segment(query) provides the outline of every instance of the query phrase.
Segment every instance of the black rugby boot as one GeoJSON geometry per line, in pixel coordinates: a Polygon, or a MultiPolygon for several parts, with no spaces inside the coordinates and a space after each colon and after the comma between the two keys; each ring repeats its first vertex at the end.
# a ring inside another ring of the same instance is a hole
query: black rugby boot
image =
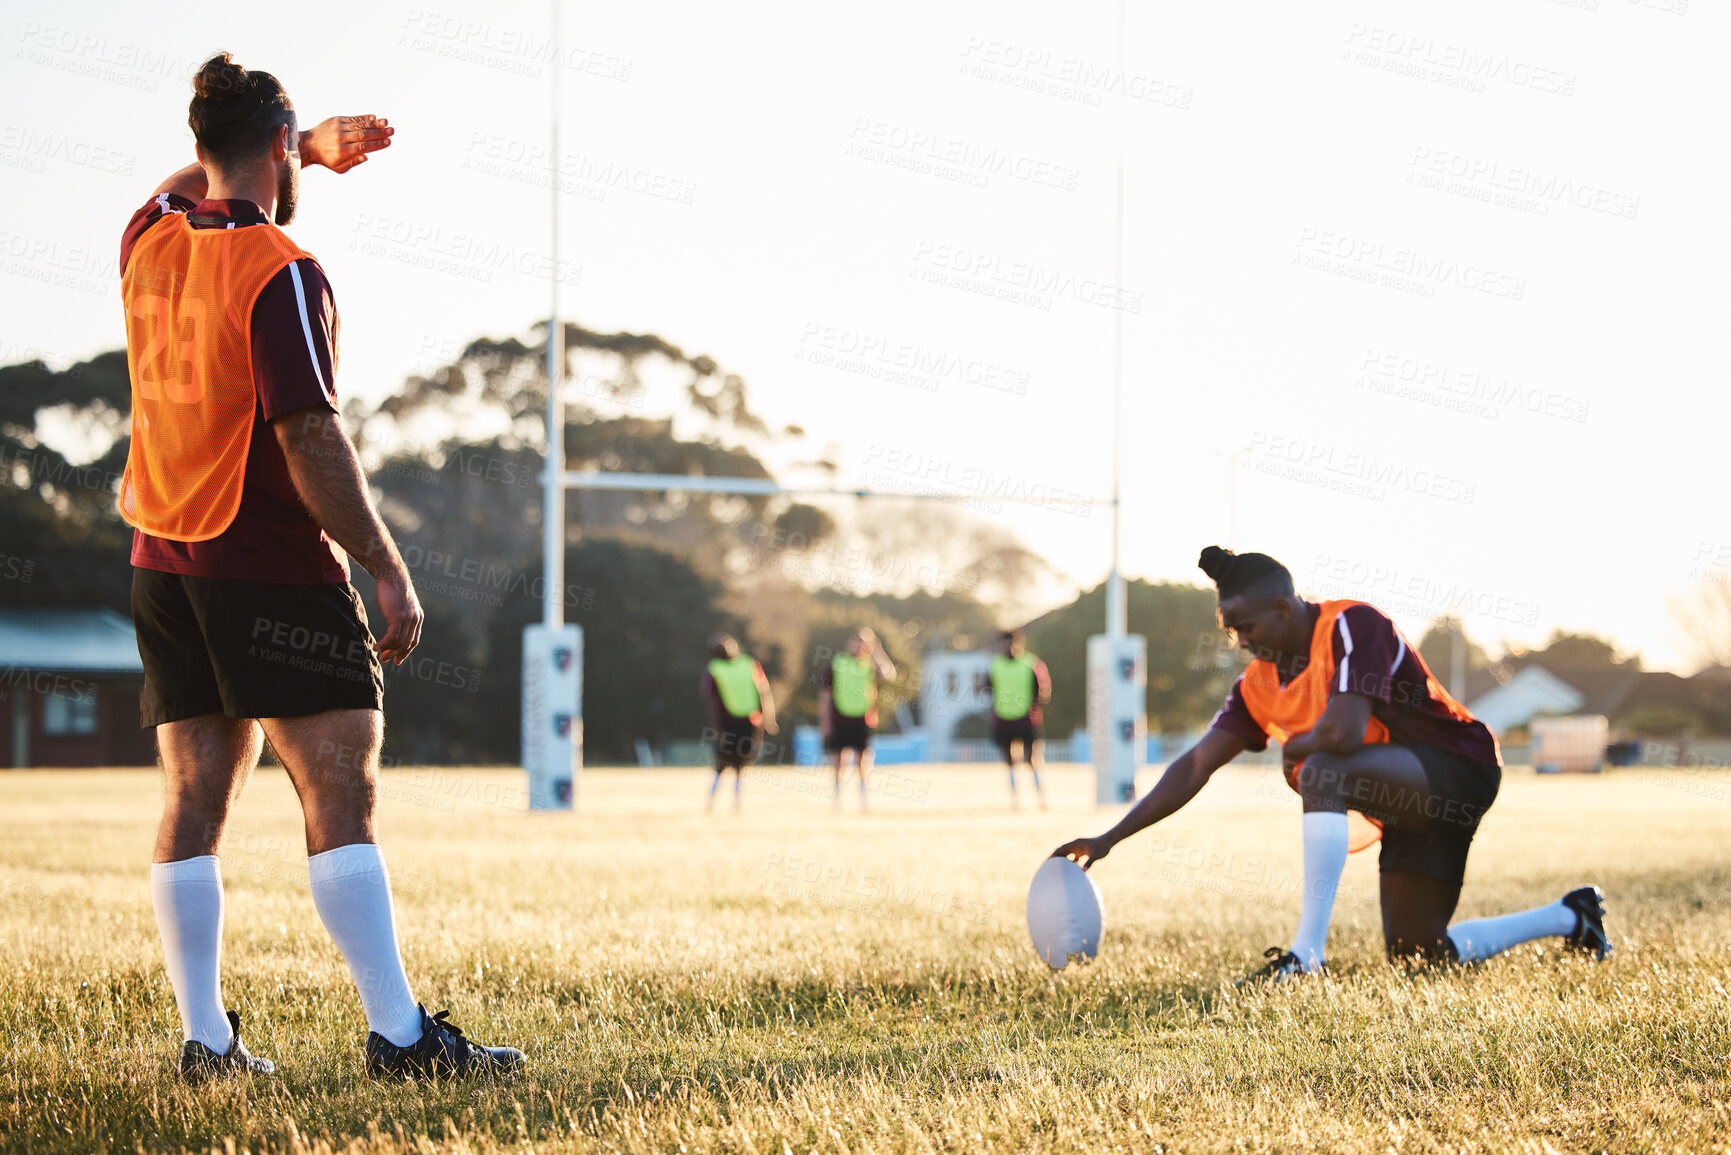
{"type": "Polygon", "coordinates": [[[1277,947],[1271,947],[1264,951],[1264,955],[1269,961],[1256,971],[1237,981],[1235,985],[1241,987],[1254,984],[1280,982],[1303,977],[1307,974],[1301,960],[1294,952],[1277,947]]]}
{"type": "Polygon", "coordinates": [[[461,1028],[448,1020],[449,1010],[429,1016],[424,1006],[420,1006],[422,1035],[415,1043],[401,1048],[375,1032],[369,1032],[365,1045],[366,1065],[369,1074],[376,1077],[397,1076],[405,1079],[463,1077],[479,1074],[504,1074],[518,1069],[524,1061],[524,1054],[515,1048],[482,1046],[468,1039],[461,1028]]]}
{"type": "Polygon", "coordinates": [[[201,1042],[190,1040],[184,1042],[178,1061],[179,1075],[188,1082],[201,1082],[207,1079],[233,1073],[245,1073],[259,1075],[272,1075],[276,1069],[270,1060],[253,1056],[247,1052],[241,1040],[238,1014],[230,1009],[226,1014],[231,1027],[232,1042],[227,1052],[219,1054],[201,1042]]]}
{"type": "Polygon", "coordinates": [[[1596,886],[1586,886],[1570,892],[1560,900],[1577,914],[1577,928],[1564,939],[1567,949],[1593,953],[1597,961],[1604,961],[1612,954],[1613,948],[1603,925],[1605,913],[1603,892],[1596,886]]]}

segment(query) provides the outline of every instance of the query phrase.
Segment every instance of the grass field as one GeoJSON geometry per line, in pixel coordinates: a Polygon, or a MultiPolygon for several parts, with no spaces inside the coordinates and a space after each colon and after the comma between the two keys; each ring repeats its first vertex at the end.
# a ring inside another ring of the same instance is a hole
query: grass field
{"type": "Polygon", "coordinates": [[[160,789],[151,771],[4,773],[0,789],[0,1144],[9,1151],[306,1150],[906,1151],[955,1150],[1710,1151],[1729,1144],[1731,810],[1723,782],[1653,770],[1558,781],[1513,769],[1474,849],[1462,916],[1533,906],[1587,880],[1605,886],[1618,957],[1602,966],[1530,946],[1468,971],[1408,975],[1382,962],[1372,851],[1350,861],[1331,943],[1333,976],[1273,990],[1233,990],[1265,945],[1285,943],[1299,911],[1297,802],[1267,769],[1226,769],[1187,812],[1122,847],[1093,872],[1106,898],[1107,936],[1098,962],[1052,976],[1034,959],[1021,918],[1026,885],[1040,858],[1065,837],[1104,829],[1085,770],[1054,769],[1052,812],[1009,814],[1000,772],[977,768],[887,767],[868,816],[834,815],[811,779],[787,767],[755,771],[742,816],[701,813],[707,773],[588,771],[576,815],[523,815],[516,773],[449,769],[387,772],[381,821],[415,993],[484,1041],[521,1045],[532,1067],[513,1081],[427,1086],[374,1084],[362,1075],[360,1003],[310,903],[295,800],[280,772],[261,770],[244,797],[226,847],[225,991],[253,1051],[276,1059],[278,1078],[185,1088],[170,1073],[180,1034],[145,884],[160,789]]]}

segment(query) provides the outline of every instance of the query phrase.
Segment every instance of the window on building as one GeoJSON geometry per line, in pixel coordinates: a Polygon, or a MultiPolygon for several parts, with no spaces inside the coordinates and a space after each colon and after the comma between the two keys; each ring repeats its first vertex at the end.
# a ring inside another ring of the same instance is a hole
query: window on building
{"type": "Polygon", "coordinates": [[[95,688],[88,686],[81,691],[58,689],[44,697],[42,722],[44,734],[48,736],[71,736],[96,734],[97,730],[97,700],[95,688]]]}

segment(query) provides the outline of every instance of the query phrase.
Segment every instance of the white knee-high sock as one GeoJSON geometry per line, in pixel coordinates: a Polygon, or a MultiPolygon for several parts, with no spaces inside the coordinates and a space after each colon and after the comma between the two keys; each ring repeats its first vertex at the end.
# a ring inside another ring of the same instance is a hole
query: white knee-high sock
{"type": "Polygon", "coordinates": [[[1480,961],[1534,939],[1572,934],[1576,928],[1578,917],[1574,910],[1558,901],[1533,909],[1502,916],[1462,921],[1448,927],[1448,934],[1462,962],[1480,961]]]}
{"type": "Polygon", "coordinates": [[[359,992],[371,1030],[400,1047],[414,1043],[421,1035],[421,1015],[406,978],[398,945],[388,871],[381,852],[375,844],[349,844],[308,858],[312,893],[319,916],[344,957],[359,992]]]}
{"type": "Polygon", "coordinates": [[[173,862],[152,864],[150,876],[151,895],[169,976],[187,1041],[196,1040],[219,1054],[226,1054],[233,1040],[223,1003],[220,982],[220,958],[224,900],[219,861],[216,856],[202,856],[173,862]]]}
{"type": "Polygon", "coordinates": [[[1349,841],[1347,816],[1343,813],[1317,811],[1302,814],[1304,889],[1300,920],[1291,949],[1309,972],[1323,966],[1328,931],[1339,883],[1347,858],[1349,841]]]}

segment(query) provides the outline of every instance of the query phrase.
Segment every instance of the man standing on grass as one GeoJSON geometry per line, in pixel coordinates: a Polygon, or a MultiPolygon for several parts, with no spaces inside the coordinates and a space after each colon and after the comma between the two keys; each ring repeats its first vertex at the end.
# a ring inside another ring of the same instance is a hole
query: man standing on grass
{"type": "Polygon", "coordinates": [[[151,873],[152,899],[185,1035],[178,1068],[187,1079],[275,1069],[241,1045],[238,1014],[223,1007],[220,979],[223,891],[217,854],[229,810],[258,761],[266,737],[281,759],[302,802],[314,906],[352,971],[371,1030],[363,1047],[369,1074],[411,1077],[509,1070],[522,1062],[516,1049],[480,1047],[414,1001],[399,953],[388,871],[374,838],[373,819],[383,727],[381,659],[402,663],[418,643],[423,617],[408,571],[371,504],[357,457],[338,420],[335,386],[338,323],[331,290],[318,263],[277,228],[294,217],[302,161],[346,173],[389,144],[393,129],[376,116],[331,118],[302,133],[283,85],[268,73],[246,71],[223,52],[195,75],[189,117],[199,160],[166,180],[125,229],[120,256],[132,392],[132,441],[120,495],[121,515],[134,527],[132,609],[145,674],[140,720],[155,729],[166,793],[151,873]],[[349,578],[348,556],[374,576],[387,629],[376,644],[349,578]]]}
{"type": "Polygon", "coordinates": [[[1019,808],[1015,772],[1017,746],[1021,748],[1023,760],[1028,767],[1040,809],[1047,808],[1040,773],[1043,763],[1042,707],[1051,701],[1051,681],[1045,662],[1026,650],[1021,631],[1006,631],[1002,636],[1002,652],[994,656],[986,676],[992,702],[992,738],[1002,753],[1008,772],[1012,806],[1019,808]]]}
{"type": "Polygon", "coordinates": [[[894,680],[897,672],[872,630],[862,626],[850,635],[842,652],[834,655],[820,675],[819,714],[825,749],[830,757],[834,778],[834,810],[841,811],[844,755],[851,750],[858,773],[861,811],[867,810],[868,778],[872,760],[870,741],[878,721],[878,682],[894,680]]]}
{"type": "Polygon", "coordinates": [[[742,651],[733,637],[722,632],[711,639],[711,657],[700,680],[700,690],[715,743],[715,773],[706,809],[712,811],[725,770],[734,770],[733,810],[740,812],[743,770],[754,762],[762,752],[764,736],[778,734],[773,693],[761,663],[742,651]]]}

